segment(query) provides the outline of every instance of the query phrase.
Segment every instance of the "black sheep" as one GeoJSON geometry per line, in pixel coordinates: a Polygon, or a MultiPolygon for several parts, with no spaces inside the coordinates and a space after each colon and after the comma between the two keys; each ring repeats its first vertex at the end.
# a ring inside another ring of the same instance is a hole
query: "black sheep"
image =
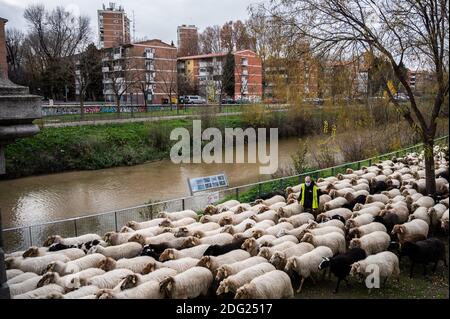
{"type": "Polygon", "coordinates": [[[353,200],[349,203],[342,206],[343,208],[347,208],[353,211],[355,205],[359,203],[360,204],[365,204],[367,196],[363,195],[359,195],[353,200]]]}
{"type": "Polygon", "coordinates": [[[345,218],[339,215],[335,215],[331,217],[333,218],[332,219],[340,220],[341,222],[345,224],[346,222],[345,218]]]}
{"type": "Polygon", "coordinates": [[[323,258],[323,261],[319,265],[319,270],[330,268],[330,272],[334,274],[338,279],[338,281],[334,293],[338,293],[339,289],[340,283],[343,280],[348,284],[346,277],[350,274],[351,265],[356,262],[362,260],[366,258],[366,254],[364,250],[360,248],[353,248],[344,253],[331,258],[323,258]]]}
{"type": "Polygon", "coordinates": [[[149,246],[151,245],[146,245],[148,246],[144,246],[141,252],[141,256],[148,256],[154,258],[155,260],[159,260],[160,254],[157,253],[154,249],[149,246]]]}
{"type": "Polygon", "coordinates": [[[445,246],[444,242],[439,239],[435,238],[431,238],[422,241],[412,242],[406,242],[401,246],[400,255],[409,257],[411,263],[410,272],[410,278],[414,277],[413,276],[413,270],[416,263],[423,264],[423,275],[426,276],[426,270],[428,263],[434,263],[433,273],[435,273],[438,263],[440,260],[444,261],[445,266],[447,267],[446,255],[445,250],[445,246]]]}
{"type": "Polygon", "coordinates": [[[259,195],[259,199],[266,200],[278,195],[285,197],[285,193],[280,191],[276,191],[268,193],[267,193],[260,196],[259,195]]]}
{"type": "Polygon", "coordinates": [[[378,222],[382,224],[386,227],[388,235],[389,234],[391,234],[392,230],[395,225],[400,224],[399,216],[395,214],[391,213],[388,213],[383,216],[375,216],[373,222],[378,222]]]}
{"type": "Polygon", "coordinates": [[[236,240],[231,243],[223,245],[212,245],[209,247],[207,249],[204,253],[203,256],[219,256],[234,250],[239,249],[240,249],[242,245],[246,239],[245,238],[241,238],[241,239],[236,240]]]}
{"type": "Polygon", "coordinates": [[[378,181],[376,182],[371,184],[370,187],[370,194],[377,194],[387,190],[388,189],[388,185],[383,181],[378,181]]]}
{"type": "Polygon", "coordinates": [[[59,243],[54,243],[56,244],[52,244],[48,249],[48,251],[53,252],[64,250],[71,248],[77,248],[76,246],[72,245],[66,245],[59,243]]]}
{"type": "Polygon", "coordinates": [[[83,250],[83,251],[87,252],[94,246],[96,246],[100,244],[100,241],[98,240],[94,240],[92,241],[91,241],[81,244],[78,245],[78,248],[83,250]]]}

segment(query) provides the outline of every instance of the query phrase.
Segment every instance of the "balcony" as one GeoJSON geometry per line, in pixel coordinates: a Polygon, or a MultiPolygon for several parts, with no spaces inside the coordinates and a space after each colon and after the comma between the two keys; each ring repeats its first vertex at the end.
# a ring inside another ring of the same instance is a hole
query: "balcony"
{"type": "Polygon", "coordinates": [[[245,69],[242,71],[242,75],[244,76],[248,76],[248,71],[249,70],[245,69]]]}
{"type": "Polygon", "coordinates": [[[105,56],[102,58],[102,62],[106,62],[109,61],[110,57],[109,56],[105,56]]]}
{"type": "Polygon", "coordinates": [[[113,59],[116,60],[118,60],[122,58],[122,54],[121,53],[117,53],[113,55],[113,59]]]}
{"type": "Polygon", "coordinates": [[[102,67],[102,73],[110,72],[109,71],[109,67],[102,67]]]}
{"type": "Polygon", "coordinates": [[[150,52],[145,52],[145,59],[154,59],[154,53],[150,52]]]}
{"type": "Polygon", "coordinates": [[[122,71],[122,66],[115,66],[113,67],[114,71],[122,71]]]}
{"type": "Polygon", "coordinates": [[[80,74],[81,76],[81,71],[80,70],[76,70],[75,73],[75,75],[79,76],[80,74]]]}

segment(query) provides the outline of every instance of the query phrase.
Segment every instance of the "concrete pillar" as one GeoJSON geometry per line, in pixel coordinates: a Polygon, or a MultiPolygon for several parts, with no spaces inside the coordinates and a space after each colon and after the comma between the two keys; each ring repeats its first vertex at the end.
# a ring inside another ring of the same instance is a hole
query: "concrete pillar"
{"type": "Polygon", "coordinates": [[[10,293],[8,285],[6,283],[7,279],[6,274],[6,269],[4,261],[3,241],[2,232],[1,211],[0,209],[0,299],[10,299],[10,293]]]}
{"type": "Polygon", "coordinates": [[[7,55],[6,47],[5,34],[5,25],[8,20],[5,19],[0,17],[0,79],[1,77],[6,78],[8,78],[7,55]]]}

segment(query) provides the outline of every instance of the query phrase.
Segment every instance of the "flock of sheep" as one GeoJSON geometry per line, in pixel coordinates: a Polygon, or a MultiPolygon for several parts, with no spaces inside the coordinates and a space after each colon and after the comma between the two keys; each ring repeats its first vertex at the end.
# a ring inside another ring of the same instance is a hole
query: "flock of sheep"
{"type": "Polygon", "coordinates": [[[342,280],[347,281],[347,275],[364,279],[370,266],[376,265],[384,282],[391,278],[398,278],[400,257],[409,256],[412,276],[414,264],[423,264],[425,275],[427,264],[433,263],[434,272],[440,260],[447,266],[444,242],[431,236],[441,232],[448,232],[449,210],[448,163],[445,158],[446,148],[435,147],[435,161],[437,194],[435,198],[426,196],[423,154],[410,154],[404,157],[384,161],[356,171],[348,169],[346,173],[318,180],[317,185],[325,195],[321,195],[318,216],[305,212],[298,202],[300,186],[288,187],[285,194],[257,200],[250,204],[231,200],[216,206],[207,206],[202,216],[189,210],[171,213],[163,212],[155,219],[139,223],[131,221],[118,232],[109,232],[102,238],[94,233],[72,238],[63,238],[57,235],[49,237],[42,247],[32,247],[25,251],[9,254],[6,259],[8,283],[12,298],[120,299],[124,298],[143,299],[210,297],[214,296],[250,299],[273,298],[290,298],[294,296],[294,286],[298,286],[297,293],[301,292],[305,279],[316,279],[328,271],[337,278],[336,293],[342,280]]]}

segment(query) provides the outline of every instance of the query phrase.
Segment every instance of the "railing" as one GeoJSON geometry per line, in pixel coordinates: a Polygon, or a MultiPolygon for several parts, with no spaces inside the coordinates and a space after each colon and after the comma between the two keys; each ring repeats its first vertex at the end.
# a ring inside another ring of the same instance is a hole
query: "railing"
{"type": "MultiPolygon", "coordinates": [[[[130,220],[140,222],[154,218],[162,210],[171,212],[187,209],[202,211],[208,204],[209,193],[176,199],[98,214],[45,223],[31,226],[3,229],[4,247],[7,252],[23,250],[33,245],[41,245],[48,236],[56,234],[66,237],[77,236],[88,233],[96,233],[100,235],[113,230],[117,231],[130,220]]],[[[396,151],[360,161],[338,165],[333,167],[306,172],[298,175],[264,181],[218,191],[219,197],[219,202],[231,199],[236,199],[242,202],[251,202],[265,194],[276,191],[283,190],[287,187],[297,185],[303,182],[306,176],[311,176],[315,178],[333,176],[339,173],[344,173],[347,168],[358,169],[364,166],[369,166],[378,161],[399,157],[408,153],[420,151],[424,144],[418,144],[413,146],[396,151]]],[[[434,140],[436,144],[449,144],[449,135],[434,140]]]]}

